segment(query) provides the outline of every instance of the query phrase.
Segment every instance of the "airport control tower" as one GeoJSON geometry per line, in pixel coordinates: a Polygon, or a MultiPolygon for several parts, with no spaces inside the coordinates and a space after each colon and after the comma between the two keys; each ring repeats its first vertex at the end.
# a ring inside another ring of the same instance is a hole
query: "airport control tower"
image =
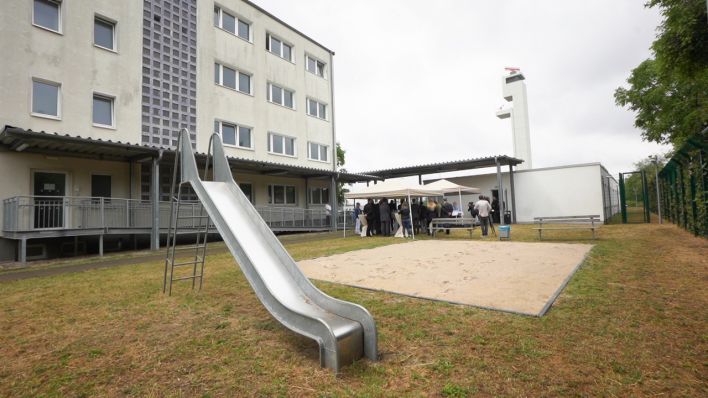
{"type": "Polygon", "coordinates": [[[502,119],[511,118],[513,139],[513,152],[515,157],[525,161],[517,167],[520,170],[532,168],[532,164],[529,123],[525,77],[519,68],[505,68],[509,73],[502,77],[503,96],[508,102],[513,102],[513,106],[498,110],[496,114],[498,118],[502,119]]]}

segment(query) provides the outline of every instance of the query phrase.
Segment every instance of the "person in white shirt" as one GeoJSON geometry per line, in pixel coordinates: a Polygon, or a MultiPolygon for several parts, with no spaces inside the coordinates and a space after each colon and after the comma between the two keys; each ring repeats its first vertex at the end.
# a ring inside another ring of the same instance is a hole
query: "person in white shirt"
{"type": "Polygon", "coordinates": [[[325,211],[326,225],[331,227],[333,225],[331,224],[332,220],[331,216],[332,214],[332,206],[328,203],[326,203],[324,207],[325,211]]]}
{"type": "Polygon", "coordinates": [[[482,232],[482,237],[488,237],[488,230],[489,216],[492,208],[489,202],[480,194],[478,201],[474,204],[474,209],[478,211],[478,218],[479,216],[482,232]]]}

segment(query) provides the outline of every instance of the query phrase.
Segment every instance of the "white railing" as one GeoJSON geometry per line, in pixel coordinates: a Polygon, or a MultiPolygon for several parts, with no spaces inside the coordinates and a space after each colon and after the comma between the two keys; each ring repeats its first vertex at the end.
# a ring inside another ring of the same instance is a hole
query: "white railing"
{"type": "MultiPolygon", "coordinates": [[[[3,232],[22,232],[56,230],[115,229],[151,229],[153,221],[153,209],[151,201],[117,198],[82,197],[19,196],[3,199],[3,232]]],[[[272,229],[291,229],[328,228],[331,221],[323,208],[307,209],[296,207],[257,207],[257,211],[272,229]]],[[[195,201],[184,202],[180,203],[180,229],[194,229],[203,228],[204,220],[198,217],[205,214],[200,203],[195,201]]],[[[169,221],[170,202],[161,201],[159,207],[160,229],[167,229],[169,221]]],[[[343,217],[340,211],[339,220],[343,217]]]]}

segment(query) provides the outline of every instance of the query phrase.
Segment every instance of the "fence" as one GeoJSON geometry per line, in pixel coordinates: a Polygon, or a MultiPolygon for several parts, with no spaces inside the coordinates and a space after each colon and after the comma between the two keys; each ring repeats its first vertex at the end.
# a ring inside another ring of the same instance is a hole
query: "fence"
{"type": "Polygon", "coordinates": [[[708,205],[706,201],[708,186],[708,170],[706,154],[708,150],[708,127],[700,133],[692,137],[680,148],[676,152],[659,174],[662,206],[664,212],[664,216],[674,223],[692,232],[698,236],[708,236],[708,205]]]}

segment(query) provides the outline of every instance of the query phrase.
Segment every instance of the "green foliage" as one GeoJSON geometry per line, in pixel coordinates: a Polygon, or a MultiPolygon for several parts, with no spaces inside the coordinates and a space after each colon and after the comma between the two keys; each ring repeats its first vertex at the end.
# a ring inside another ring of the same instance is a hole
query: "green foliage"
{"type": "Polygon", "coordinates": [[[628,80],[629,88],[621,87],[614,92],[617,105],[627,107],[636,113],[635,126],[641,129],[644,140],[680,145],[690,136],[703,129],[708,123],[708,29],[706,3],[704,0],[652,0],[647,3],[647,7],[659,7],[664,19],[658,30],[657,38],[652,45],[653,58],[644,61],[632,71],[628,80]]]}
{"type": "MultiPolygon", "coordinates": [[[[339,171],[346,172],[346,169],[342,168],[345,163],[345,157],[346,151],[342,148],[340,143],[336,142],[336,165],[339,171]]],[[[345,200],[344,194],[350,191],[346,188],[345,188],[343,183],[337,183],[337,188],[336,195],[338,204],[343,204],[345,200]]]]}

